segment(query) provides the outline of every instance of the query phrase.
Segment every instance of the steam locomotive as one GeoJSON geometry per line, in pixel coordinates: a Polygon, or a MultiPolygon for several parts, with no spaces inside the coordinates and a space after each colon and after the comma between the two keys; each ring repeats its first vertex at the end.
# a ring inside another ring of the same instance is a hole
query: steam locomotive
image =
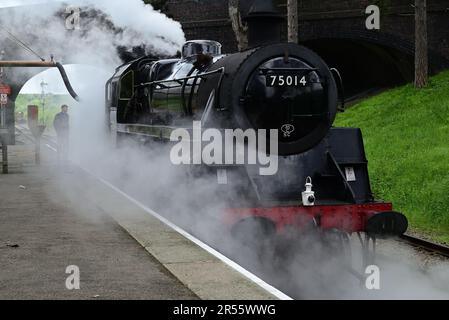
{"type": "Polygon", "coordinates": [[[295,230],[300,233],[311,228],[323,232],[336,232],[340,234],[365,233],[367,241],[376,237],[400,235],[406,231],[408,223],[403,214],[393,211],[392,204],[375,200],[371,190],[361,130],[356,128],[336,128],[332,126],[344,95],[342,81],[337,70],[330,69],[320,57],[304,46],[280,42],[281,18],[269,1],[255,1],[246,19],[250,49],[226,55],[221,53],[221,46],[218,42],[205,40],[189,41],[183,46],[180,58],[160,60],[144,57],[118,67],[113,77],[107,82],[106,95],[109,128],[118,141],[128,137],[136,137],[141,141],[170,143],[171,132],[182,127],[191,132],[193,121],[201,122],[202,128],[233,129],[275,129],[279,131],[277,152],[279,169],[275,175],[262,176],[251,165],[208,165],[207,174],[217,174],[217,184],[223,188],[223,195],[230,190],[239,190],[240,198],[225,210],[225,221],[237,234],[241,226],[251,223],[259,226],[264,234],[281,234],[286,230],[295,230]]]}

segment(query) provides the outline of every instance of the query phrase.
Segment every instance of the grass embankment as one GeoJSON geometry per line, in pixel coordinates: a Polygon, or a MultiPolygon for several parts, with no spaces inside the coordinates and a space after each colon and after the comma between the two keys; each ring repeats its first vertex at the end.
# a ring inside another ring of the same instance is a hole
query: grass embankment
{"type": "Polygon", "coordinates": [[[417,231],[438,241],[449,243],[449,70],[431,78],[429,87],[418,91],[412,84],[390,90],[361,102],[338,116],[335,126],[352,127],[360,127],[363,131],[373,191],[376,197],[393,202],[395,209],[405,213],[409,219],[412,230],[417,231]]]}

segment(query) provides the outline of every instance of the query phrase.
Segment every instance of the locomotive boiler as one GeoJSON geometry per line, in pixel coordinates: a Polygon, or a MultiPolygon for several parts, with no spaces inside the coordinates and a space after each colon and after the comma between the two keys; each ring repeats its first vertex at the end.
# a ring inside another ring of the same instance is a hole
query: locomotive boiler
{"type": "MultiPolygon", "coordinates": [[[[233,129],[278,130],[278,171],[273,175],[261,176],[254,165],[207,165],[207,174],[217,174],[217,185],[226,195],[226,190],[238,190],[239,199],[233,199],[224,214],[224,221],[236,233],[247,223],[257,224],[267,234],[281,234],[286,230],[295,230],[299,233],[311,228],[319,232],[336,231],[342,234],[365,233],[368,241],[377,237],[400,235],[407,230],[407,220],[403,214],[393,211],[392,204],[375,199],[370,187],[368,167],[361,130],[356,128],[334,128],[333,123],[344,99],[343,85],[338,71],[329,67],[316,53],[301,45],[280,42],[281,19],[270,1],[255,1],[246,18],[250,49],[232,54],[222,54],[220,43],[208,40],[189,41],[183,46],[180,58],[160,60],[144,57],[120,66],[106,85],[107,113],[111,132],[119,144],[127,138],[154,143],[170,143],[170,135],[175,130],[181,128],[191,131],[193,122],[201,123],[202,128],[233,129]]],[[[268,146],[266,153],[274,152],[268,146]]]]}

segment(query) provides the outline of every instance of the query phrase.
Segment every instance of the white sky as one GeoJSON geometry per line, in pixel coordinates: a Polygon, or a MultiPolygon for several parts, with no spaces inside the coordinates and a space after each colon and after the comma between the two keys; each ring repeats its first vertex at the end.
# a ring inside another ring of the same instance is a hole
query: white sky
{"type": "MultiPolygon", "coordinates": [[[[32,94],[41,93],[41,87],[40,83],[43,81],[49,85],[44,88],[47,93],[60,94],[66,94],[67,91],[58,70],[54,68],[46,70],[30,79],[23,87],[21,90],[21,94],[32,94]]],[[[74,69],[73,66],[66,66],[65,68],[70,80],[70,74],[73,74],[74,69]]]]}
{"type": "MultiPolygon", "coordinates": [[[[105,71],[88,65],[64,65],[66,72],[73,87],[78,94],[88,91],[92,85],[96,85],[100,87],[104,85],[109,77],[113,75],[105,71]]],[[[49,85],[45,87],[45,93],[62,94],[68,94],[59,72],[55,67],[44,71],[30,79],[22,88],[20,92],[22,94],[40,94],[42,89],[40,84],[43,81],[49,85]]]]}

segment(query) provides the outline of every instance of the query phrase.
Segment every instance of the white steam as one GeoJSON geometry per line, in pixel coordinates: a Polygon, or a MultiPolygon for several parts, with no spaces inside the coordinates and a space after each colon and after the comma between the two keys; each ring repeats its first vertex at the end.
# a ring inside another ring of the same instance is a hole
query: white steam
{"type": "MultiPolygon", "coordinates": [[[[55,60],[65,63],[88,64],[101,68],[111,70],[121,62],[117,49],[132,51],[133,48],[138,47],[147,54],[158,55],[175,55],[185,40],[181,25],[163,14],[153,9],[150,5],[146,5],[140,0],[71,0],[61,3],[52,1],[41,4],[0,9],[0,22],[1,50],[5,50],[6,58],[18,60],[23,59],[37,59],[31,53],[25,50],[15,41],[8,34],[5,28],[47,60],[53,53],[55,60]],[[68,29],[66,23],[71,11],[66,8],[80,8],[79,29],[68,29]]],[[[27,1],[16,1],[8,5],[23,4],[27,1]]]]}

